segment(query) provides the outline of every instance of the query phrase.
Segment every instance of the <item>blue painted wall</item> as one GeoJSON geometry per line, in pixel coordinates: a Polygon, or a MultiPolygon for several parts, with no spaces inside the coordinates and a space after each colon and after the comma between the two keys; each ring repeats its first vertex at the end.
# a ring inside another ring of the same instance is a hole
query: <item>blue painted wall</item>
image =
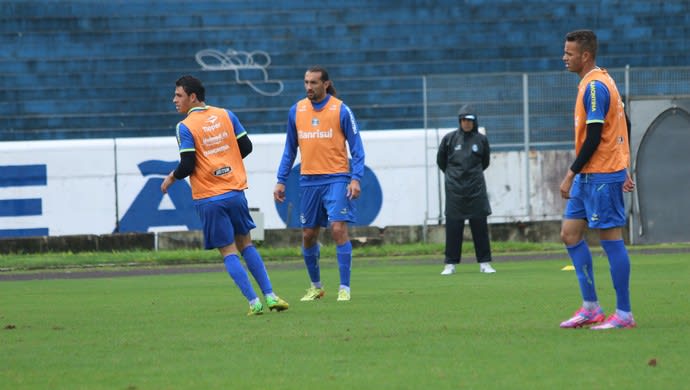
{"type": "MultiPolygon", "coordinates": [[[[328,67],[341,97],[354,109],[363,130],[423,128],[422,75],[492,72],[535,72],[560,70],[564,33],[577,28],[594,28],[601,40],[598,63],[609,68],[625,67],[687,66],[690,62],[690,2],[677,0],[581,1],[435,0],[404,1],[396,0],[302,1],[132,0],[98,1],[76,0],[3,0],[2,7],[0,72],[4,80],[0,104],[0,140],[162,136],[174,134],[174,124],[180,119],[171,102],[175,79],[187,73],[201,78],[207,86],[207,102],[234,110],[251,133],[283,133],[288,107],[303,96],[302,79],[306,67],[317,63],[328,67]],[[276,96],[263,96],[241,81],[250,81],[268,90],[259,68],[220,72],[202,71],[194,56],[198,51],[209,48],[224,51],[229,48],[245,52],[262,51],[270,54],[271,64],[265,69],[270,80],[283,82],[283,91],[276,96]]],[[[503,84],[482,86],[490,96],[501,96],[503,84]]],[[[431,117],[431,126],[448,126],[448,123],[434,123],[431,117]]],[[[448,97],[434,96],[439,102],[448,97]]]]}

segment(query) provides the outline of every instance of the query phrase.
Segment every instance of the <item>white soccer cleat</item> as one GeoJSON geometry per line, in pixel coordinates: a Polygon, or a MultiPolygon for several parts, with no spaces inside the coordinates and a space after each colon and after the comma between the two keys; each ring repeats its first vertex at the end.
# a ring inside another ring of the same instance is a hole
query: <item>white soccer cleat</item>
{"type": "Polygon", "coordinates": [[[456,272],[455,265],[453,264],[446,264],[442,272],[441,271],[441,275],[450,275],[455,273],[456,272]]]}
{"type": "Polygon", "coordinates": [[[483,263],[480,263],[480,272],[483,273],[496,273],[497,271],[487,262],[483,263]]]}

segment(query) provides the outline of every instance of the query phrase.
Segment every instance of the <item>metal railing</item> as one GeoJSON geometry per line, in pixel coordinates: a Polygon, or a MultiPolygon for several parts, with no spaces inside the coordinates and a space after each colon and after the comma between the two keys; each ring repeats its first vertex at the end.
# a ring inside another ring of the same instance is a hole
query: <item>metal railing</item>
{"type": "MultiPolygon", "coordinates": [[[[559,148],[572,146],[572,132],[573,110],[579,79],[577,75],[564,71],[558,72],[458,74],[423,76],[424,116],[425,128],[446,128],[457,122],[457,109],[464,104],[472,104],[477,109],[480,125],[486,128],[492,146],[499,149],[526,150],[538,148],[559,148]]],[[[679,96],[690,95],[690,67],[636,68],[627,67],[608,69],[626,103],[633,99],[667,96],[679,96]]]]}
{"type": "MultiPolygon", "coordinates": [[[[476,108],[480,126],[485,128],[493,150],[523,151],[525,188],[530,188],[529,155],[530,150],[549,149],[564,149],[573,147],[573,112],[579,79],[577,75],[564,71],[557,72],[461,74],[423,76],[424,129],[436,132],[436,145],[424,144],[427,151],[438,146],[438,131],[457,123],[457,110],[464,104],[471,104],[476,108]]],[[[633,100],[690,96],[690,67],[627,68],[607,69],[616,82],[627,108],[633,100]]],[[[431,221],[442,223],[444,218],[441,211],[438,216],[429,216],[430,192],[441,201],[443,188],[442,180],[437,177],[438,189],[429,189],[430,178],[427,171],[427,194],[424,236],[426,241],[426,224],[431,221]]],[[[527,215],[531,207],[526,204],[527,215]]]]}

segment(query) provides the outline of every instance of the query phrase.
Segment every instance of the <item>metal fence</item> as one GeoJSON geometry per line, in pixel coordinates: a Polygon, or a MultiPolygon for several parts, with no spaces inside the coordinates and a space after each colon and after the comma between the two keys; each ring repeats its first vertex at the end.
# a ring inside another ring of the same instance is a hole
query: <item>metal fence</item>
{"type": "MultiPolygon", "coordinates": [[[[424,114],[424,129],[445,128],[457,123],[457,110],[463,104],[472,104],[477,109],[480,125],[486,128],[492,147],[501,150],[571,148],[573,141],[573,110],[579,79],[577,75],[564,70],[557,72],[462,74],[423,76],[424,114]]],[[[608,69],[626,103],[633,99],[690,95],[690,67],[636,68],[627,67],[616,69],[608,69]]]]}
{"type": "MultiPolygon", "coordinates": [[[[463,74],[423,77],[424,115],[424,128],[435,133],[436,137],[426,137],[426,151],[437,149],[439,139],[439,129],[448,129],[450,124],[457,124],[457,110],[463,104],[472,104],[477,110],[480,126],[485,127],[493,151],[524,151],[520,154],[524,160],[521,177],[527,205],[525,219],[531,218],[529,210],[530,194],[529,150],[569,149],[573,147],[573,113],[579,77],[566,71],[558,72],[483,74],[463,74]]],[[[690,98],[690,67],[638,68],[608,69],[616,82],[626,107],[631,107],[630,101],[637,100],[680,98],[690,98]]],[[[425,236],[426,241],[426,225],[430,222],[441,223],[444,219],[442,210],[432,210],[431,203],[443,204],[443,184],[439,171],[427,172],[426,184],[427,192],[426,197],[425,236]],[[437,182],[437,186],[429,185],[437,182]]],[[[427,153],[427,167],[433,164],[427,153]]]]}

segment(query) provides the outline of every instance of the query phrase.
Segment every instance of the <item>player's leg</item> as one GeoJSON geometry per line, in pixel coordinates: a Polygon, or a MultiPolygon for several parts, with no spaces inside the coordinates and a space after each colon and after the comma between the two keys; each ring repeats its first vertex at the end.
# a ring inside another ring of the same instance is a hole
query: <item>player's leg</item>
{"type": "Polygon", "coordinates": [[[306,294],[300,299],[303,301],[309,301],[320,299],[325,293],[320,276],[320,268],[319,264],[320,256],[320,247],[318,240],[322,220],[326,219],[322,204],[322,195],[326,189],[322,186],[308,186],[302,188],[302,195],[300,203],[300,218],[302,225],[302,250],[304,262],[312,285],[307,289],[306,294]]]}
{"type": "Polygon", "coordinates": [[[265,298],[269,310],[283,311],[289,309],[289,304],[284,300],[274,293],[269,276],[262,258],[259,252],[252,242],[250,233],[243,235],[235,235],[236,243],[241,254],[245,261],[247,267],[259,286],[265,298]]]}
{"type": "Polygon", "coordinates": [[[573,316],[560,324],[561,328],[575,328],[598,323],[605,320],[605,314],[599,305],[595,287],[591,252],[586,242],[583,238],[584,232],[586,228],[586,221],[577,219],[565,219],[562,224],[561,235],[576,272],[583,303],[581,308],[576,311],[573,316]]]}
{"type": "Polygon", "coordinates": [[[456,273],[456,266],[460,263],[462,255],[463,233],[465,223],[465,219],[447,218],[445,226],[445,251],[444,268],[441,273],[441,275],[450,275],[456,273]]]}
{"type": "Polygon", "coordinates": [[[250,309],[248,315],[255,315],[262,314],[263,310],[263,306],[252,286],[251,282],[247,273],[241,264],[235,244],[233,244],[220,248],[218,248],[224,260],[224,264],[227,272],[248,301],[250,309]]]}
{"type": "Polygon", "coordinates": [[[338,265],[340,280],[338,299],[340,301],[350,301],[350,295],[351,272],[352,264],[352,247],[348,231],[347,223],[343,221],[335,221],[331,223],[331,231],[333,240],[336,242],[336,257],[338,265]]]}
{"type": "Polygon", "coordinates": [[[263,308],[252,286],[248,276],[241,264],[239,259],[238,252],[234,239],[235,234],[230,217],[226,212],[222,201],[213,201],[197,205],[196,208],[202,222],[205,247],[207,249],[217,248],[222,256],[226,270],[232,279],[245,297],[249,301],[250,310],[249,314],[261,314],[263,308]]]}
{"type": "Polygon", "coordinates": [[[237,248],[242,255],[250,272],[258,284],[264,296],[273,292],[271,283],[261,257],[252,242],[250,233],[256,226],[250,214],[247,201],[243,192],[238,192],[234,197],[224,200],[226,212],[231,219],[235,235],[234,237],[237,248]]]}
{"type": "Polygon", "coordinates": [[[307,289],[306,294],[300,299],[303,301],[310,301],[319,299],[325,295],[325,291],[320,276],[320,245],[318,241],[320,226],[308,228],[303,228],[303,239],[302,252],[305,265],[312,285],[307,289]]]}
{"type": "Polygon", "coordinates": [[[588,214],[586,201],[588,189],[581,183],[575,182],[571,191],[571,197],[567,203],[561,230],[561,238],[567,250],[575,269],[583,302],[582,307],[570,318],[559,325],[563,328],[575,328],[600,322],[606,318],[598,302],[595,285],[591,252],[587,243],[584,239],[584,235],[587,228],[587,222],[588,214]]]}
{"type": "Polygon", "coordinates": [[[355,206],[353,201],[347,198],[347,183],[341,182],[330,184],[324,199],[324,204],[330,224],[331,235],[336,245],[336,254],[340,278],[340,283],[338,297],[338,301],[350,301],[350,290],[352,259],[352,245],[349,237],[348,226],[348,222],[355,222],[355,206]]]}
{"type": "Polygon", "coordinates": [[[480,265],[480,272],[485,273],[495,273],[496,271],[491,265],[490,263],[492,259],[490,245],[488,224],[487,217],[478,217],[469,219],[469,222],[474,244],[477,261],[480,265]]]}
{"type": "Polygon", "coordinates": [[[243,192],[240,192],[232,198],[226,200],[226,209],[231,218],[235,235],[235,243],[237,250],[241,253],[250,272],[256,281],[265,297],[269,309],[278,311],[287,310],[289,306],[287,302],[283,300],[275,294],[267,271],[262,258],[258,250],[253,244],[250,233],[256,226],[249,211],[248,204],[243,192]]]}
{"type": "Polygon", "coordinates": [[[625,212],[622,187],[623,183],[619,183],[609,183],[598,186],[597,206],[599,218],[595,226],[599,229],[601,245],[607,256],[610,267],[610,273],[617,298],[616,313],[607,319],[606,323],[592,329],[630,328],[636,326],[631,309],[629,288],[630,272],[630,260],[622,236],[622,227],[625,223],[625,212]]]}
{"type": "Polygon", "coordinates": [[[562,223],[561,236],[576,272],[585,306],[596,303],[598,301],[595,287],[593,269],[592,255],[587,243],[584,239],[584,233],[586,229],[587,221],[579,219],[565,219],[562,223]]]}

